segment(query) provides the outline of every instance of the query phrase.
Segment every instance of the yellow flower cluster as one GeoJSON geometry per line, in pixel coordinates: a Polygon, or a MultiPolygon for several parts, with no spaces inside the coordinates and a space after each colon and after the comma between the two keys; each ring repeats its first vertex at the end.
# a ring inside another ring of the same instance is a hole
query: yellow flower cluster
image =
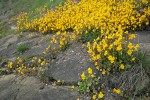
{"type": "MultiPolygon", "coordinates": [[[[87,44],[88,52],[91,56],[93,58],[91,58],[95,63],[95,67],[99,70],[101,67],[104,70],[105,69],[109,71],[114,67],[117,67],[119,69],[125,69],[126,62],[130,63],[134,61],[135,59],[135,55],[134,57],[133,53],[138,51],[139,47],[139,45],[138,44],[134,45],[130,42],[127,40],[130,39],[130,40],[135,38],[135,35],[133,34],[129,34],[128,31],[124,31],[121,26],[118,26],[116,32],[112,34],[113,33],[110,33],[106,35],[103,36],[103,38],[98,37],[98,38],[93,41],[93,43],[88,42],[87,44]]],[[[102,74],[105,74],[103,70],[102,72],[102,74]]]]}
{"type": "MultiPolygon", "coordinates": [[[[138,51],[140,45],[136,44],[132,44],[130,41],[136,37],[134,34],[130,34],[128,30],[134,30],[144,25],[149,25],[150,8],[145,6],[139,9],[140,6],[148,4],[150,2],[147,0],[139,0],[140,2],[135,1],[137,0],[82,0],[78,2],[74,0],[68,0],[63,6],[59,6],[52,10],[47,10],[47,12],[39,18],[36,18],[32,20],[28,20],[28,17],[26,13],[21,14],[18,19],[19,19],[17,23],[18,29],[32,30],[44,33],[48,33],[52,31],[57,33],[51,40],[51,43],[58,43],[60,48],[67,44],[72,40],[79,39],[82,34],[86,34],[90,32],[99,32],[99,36],[91,42],[87,43],[88,52],[91,56],[91,60],[94,61],[96,69],[100,70],[103,76],[108,73],[114,69],[121,70],[126,69],[126,63],[131,64],[136,60],[134,53],[138,51]]],[[[85,80],[85,84],[87,79],[94,79],[95,76],[92,69],[88,67],[88,76],[84,73],[81,74],[81,78],[82,80],[81,85],[85,80]]],[[[100,99],[104,97],[104,93],[100,92],[93,96],[93,100],[97,97],[100,99]]],[[[113,92],[119,94],[122,92],[118,89],[114,89],[113,92]]],[[[43,53],[46,54],[51,47],[49,45],[43,53]]],[[[38,63],[42,65],[42,60],[38,59],[38,63]]]]}
{"type": "Polygon", "coordinates": [[[98,97],[95,93],[92,97],[92,100],[97,100],[97,96],[99,100],[100,99],[104,98],[104,96],[103,92],[99,92],[98,97]]]}
{"type": "MultiPolygon", "coordinates": [[[[24,24],[24,28],[26,29],[39,31],[43,33],[46,33],[50,31],[64,31],[68,29],[73,29],[76,33],[80,33],[80,30],[85,29],[91,29],[94,27],[101,30],[101,33],[109,28],[111,28],[120,24],[122,25],[124,29],[126,28],[130,29],[131,27],[133,30],[138,27],[136,25],[140,25],[144,22],[148,24],[149,24],[147,17],[146,17],[148,13],[147,12],[149,8],[145,8],[144,10],[144,14],[142,14],[137,10],[135,10],[139,4],[134,0],[86,0],[81,0],[80,2],[76,2],[71,0],[69,0],[62,6],[55,7],[57,8],[53,10],[48,10],[46,14],[44,14],[42,18],[37,19],[37,18],[30,22],[31,21],[26,20],[24,24]]],[[[28,18],[26,17],[21,17],[26,15],[28,14],[24,13],[19,16],[19,20],[17,23],[19,28],[22,23],[20,22],[28,18]]],[[[148,0],[141,1],[145,4],[148,3],[148,0]]]]}
{"type": "MultiPolygon", "coordinates": [[[[96,76],[93,74],[93,70],[89,67],[87,71],[90,77],[93,78],[96,76]]],[[[81,79],[84,80],[87,78],[87,77],[84,72],[81,74],[81,79]]]]}
{"type": "Polygon", "coordinates": [[[8,66],[10,69],[13,68],[13,62],[9,62],[8,65],[8,66]]]}
{"type": "MultiPolygon", "coordinates": [[[[27,13],[22,13],[18,18],[17,24],[19,29],[33,30],[38,31],[43,33],[47,33],[51,31],[56,31],[56,36],[53,37],[51,41],[53,43],[59,43],[60,48],[70,42],[70,39],[75,39],[80,36],[77,35],[82,33],[83,35],[82,30],[86,30],[85,34],[92,30],[93,32],[97,30],[99,30],[100,35],[98,41],[100,41],[102,37],[104,37],[105,38],[101,41],[103,42],[103,47],[101,48],[98,47],[98,51],[99,53],[101,49],[105,49],[108,47],[107,40],[104,39],[109,39],[109,40],[113,39],[118,38],[118,40],[113,42],[115,46],[117,46],[116,50],[120,52],[123,48],[122,44],[120,42],[125,38],[120,35],[123,35],[124,30],[130,29],[134,30],[138,27],[142,25],[144,22],[147,26],[149,23],[148,17],[150,14],[150,7],[147,7],[143,8],[143,12],[142,13],[138,10],[136,9],[142,4],[147,4],[149,0],[143,0],[139,3],[134,0],[87,0],[81,0],[80,2],[76,2],[71,0],[68,0],[63,6],[59,6],[52,10],[47,10],[47,8],[45,7],[47,12],[40,18],[36,18],[31,21],[29,20],[28,19],[27,13]],[[70,29],[73,30],[72,34],[66,31],[70,29]],[[103,36],[108,35],[107,34],[110,34],[106,37],[103,36]],[[118,29],[118,31],[115,30],[118,29]]],[[[113,63],[115,62],[115,57],[114,59],[113,55],[109,55],[108,59],[113,63]]],[[[95,56],[94,56],[93,60],[99,59],[101,57],[100,54],[95,56]]],[[[128,50],[128,54],[130,55],[132,54],[132,50],[128,50]]],[[[110,45],[109,47],[110,51],[114,45],[110,45]]],[[[108,55],[108,51],[106,50],[105,51],[105,56],[108,55]]],[[[131,39],[135,37],[132,35],[128,38],[131,39]]]]}
{"type": "Polygon", "coordinates": [[[39,67],[43,68],[41,67],[44,66],[47,64],[46,59],[34,57],[27,63],[26,62],[23,58],[19,57],[18,57],[16,61],[12,62],[11,60],[7,65],[9,69],[9,71],[17,72],[18,73],[23,75],[27,75],[28,73],[32,72],[32,74],[36,72],[38,70],[38,66],[39,67]]]}
{"type": "Polygon", "coordinates": [[[119,94],[121,93],[121,90],[119,89],[114,88],[113,91],[114,93],[119,94]]]}

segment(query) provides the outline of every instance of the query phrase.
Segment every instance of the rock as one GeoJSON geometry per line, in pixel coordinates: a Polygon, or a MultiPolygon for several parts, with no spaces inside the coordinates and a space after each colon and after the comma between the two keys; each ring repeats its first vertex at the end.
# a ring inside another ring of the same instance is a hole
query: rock
{"type": "Polygon", "coordinates": [[[13,58],[17,56],[17,57],[19,56],[23,57],[28,56],[30,57],[42,55],[44,50],[45,50],[49,43],[50,42],[40,42],[42,37],[37,37],[39,38],[33,38],[28,40],[27,38],[23,39],[18,38],[20,39],[15,43],[14,43],[7,47],[4,47],[3,50],[0,50],[0,57],[7,58],[13,58]],[[17,53],[16,54],[16,49],[22,44],[27,44],[27,45],[29,48],[29,50],[28,50],[22,54],[21,55],[17,53]]]}
{"type": "Polygon", "coordinates": [[[31,48],[26,52],[19,56],[23,57],[27,56],[31,57],[43,55],[43,53],[45,49],[48,45],[48,43],[44,45],[33,46],[32,48],[31,48]]]}
{"type": "Polygon", "coordinates": [[[8,60],[14,62],[17,60],[17,57],[13,57],[8,60]]]}
{"type": "Polygon", "coordinates": [[[15,56],[15,54],[14,54],[17,47],[16,43],[12,44],[6,48],[0,51],[0,57],[7,58],[11,58],[15,56]]]}
{"type": "Polygon", "coordinates": [[[131,42],[136,43],[150,43],[150,31],[138,31],[134,32],[136,34],[136,38],[132,40],[134,41],[131,42]]]}
{"type": "Polygon", "coordinates": [[[88,67],[94,68],[95,70],[94,65],[91,61],[90,63],[90,58],[88,54],[87,53],[86,49],[83,48],[81,44],[77,43],[75,43],[69,47],[69,49],[62,53],[63,54],[58,55],[57,59],[53,62],[48,65],[48,69],[47,74],[48,77],[52,77],[57,80],[62,80],[66,82],[72,83],[76,82],[75,83],[79,81],[80,80],[80,76],[82,72],[88,69],[88,67]]]}
{"type": "Polygon", "coordinates": [[[4,76],[4,78],[0,78],[0,99],[3,100],[76,100],[76,97],[77,99],[79,95],[77,90],[75,88],[74,90],[70,89],[71,88],[67,86],[63,86],[55,87],[50,85],[46,85],[40,82],[40,80],[34,77],[18,77],[11,75],[7,75],[9,76],[4,76]],[[45,87],[43,88],[41,90],[41,87],[45,87]]]}
{"type": "Polygon", "coordinates": [[[45,86],[45,88],[41,90],[37,89],[38,87],[38,85],[32,85],[32,89],[31,86],[26,86],[20,89],[20,91],[17,96],[16,99],[17,100],[76,100],[78,96],[78,92],[74,90],[69,89],[69,87],[57,87],[49,86],[45,86]]]}
{"type": "MultiPolygon", "coordinates": [[[[150,43],[142,43],[138,44],[140,45],[141,52],[142,51],[146,52],[144,51],[149,52],[150,52],[150,43]]],[[[149,55],[149,54],[148,53],[148,55],[149,55]]]]}
{"type": "Polygon", "coordinates": [[[9,45],[14,43],[17,42],[18,38],[16,35],[9,35],[1,39],[0,40],[0,51],[7,48],[9,45]]]}
{"type": "Polygon", "coordinates": [[[147,51],[145,52],[150,52],[150,31],[137,31],[136,33],[135,31],[136,37],[136,38],[131,41],[135,44],[139,44],[140,46],[140,50],[144,52],[147,51]]]}
{"type": "Polygon", "coordinates": [[[19,86],[15,85],[14,86],[15,75],[11,74],[12,75],[7,75],[2,77],[1,79],[0,77],[0,99],[3,100],[14,100],[16,95],[17,95],[17,92],[19,88],[19,86]]]}

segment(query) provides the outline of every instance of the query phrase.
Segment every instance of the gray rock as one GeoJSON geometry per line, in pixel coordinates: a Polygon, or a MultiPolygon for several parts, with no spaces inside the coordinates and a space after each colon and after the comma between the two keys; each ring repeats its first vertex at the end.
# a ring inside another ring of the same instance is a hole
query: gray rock
{"type": "Polygon", "coordinates": [[[16,35],[9,35],[1,39],[0,40],[0,51],[6,49],[9,45],[14,43],[17,42],[18,38],[16,35]]]}
{"type": "Polygon", "coordinates": [[[13,57],[8,60],[11,61],[15,62],[17,58],[18,57],[13,57]]]}
{"type": "Polygon", "coordinates": [[[150,52],[150,43],[141,43],[139,44],[140,46],[141,51],[145,51],[150,52]]]}
{"type": "Polygon", "coordinates": [[[69,47],[69,49],[62,53],[63,54],[58,55],[57,59],[53,62],[49,64],[47,74],[48,77],[52,77],[57,80],[63,80],[63,81],[72,83],[77,82],[80,80],[80,76],[82,72],[88,69],[88,67],[94,68],[95,70],[94,65],[91,61],[90,63],[90,58],[85,49],[86,48],[83,48],[81,44],[77,43],[75,43],[69,47]]]}
{"type": "Polygon", "coordinates": [[[26,52],[19,56],[23,57],[27,56],[31,57],[43,55],[43,53],[45,49],[48,45],[48,43],[43,45],[34,46],[31,48],[26,52]]]}
{"type": "Polygon", "coordinates": [[[17,47],[16,43],[15,43],[13,44],[12,44],[6,48],[0,51],[0,57],[7,58],[11,58],[15,56],[15,51],[17,47]]]}
{"type": "Polygon", "coordinates": [[[17,100],[76,100],[78,96],[79,96],[77,91],[69,89],[69,87],[57,87],[49,86],[45,86],[44,89],[40,90],[36,88],[38,88],[38,85],[32,85],[32,89],[31,86],[26,86],[20,89],[20,91],[17,96],[16,99],[17,100]]]}
{"type": "Polygon", "coordinates": [[[4,78],[0,78],[0,100],[76,100],[76,97],[77,99],[79,95],[77,90],[75,89],[73,90],[69,88],[71,87],[63,86],[59,86],[55,87],[50,85],[46,85],[40,82],[40,80],[34,77],[17,77],[14,75],[10,75],[6,76],[2,77],[4,78]],[[41,87],[44,87],[42,90],[41,87]]]}
{"type": "Polygon", "coordinates": [[[134,32],[136,34],[136,38],[131,42],[136,43],[150,43],[150,31],[138,31],[134,32]]]}
{"type": "Polygon", "coordinates": [[[6,76],[2,76],[4,77],[0,78],[0,99],[3,100],[14,100],[16,95],[17,95],[17,92],[19,88],[20,87],[13,84],[15,79],[15,75],[8,75],[6,76]]]}

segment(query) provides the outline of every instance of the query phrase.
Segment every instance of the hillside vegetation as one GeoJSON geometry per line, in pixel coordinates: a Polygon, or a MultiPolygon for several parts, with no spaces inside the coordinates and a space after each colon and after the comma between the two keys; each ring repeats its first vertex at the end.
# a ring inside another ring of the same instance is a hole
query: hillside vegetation
{"type": "MultiPolygon", "coordinates": [[[[20,12],[16,18],[13,19],[16,21],[17,28],[16,26],[16,33],[29,32],[35,32],[39,34],[46,35],[51,35],[48,46],[43,53],[45,55],[52,53],[57,53],[64,52],[68,49],[70,45],[77,42],[82,43],[91,59],[90,60],[93,64],[94,68],[90,66],[80,75],[80,79],[81,79],[78,83],[78,88],[79,92],[88,95],[91,99],[95,100],[100,99],[105,99],[107,93],[113,94],[118,96],[119,100],[125,100],[132,99],[135,95],[137,91],[132,88],[131,90],[125,89],[129,87],[122,87],[125,83],[121,83],[122,85],[112,85],[110,81],[112,76],[115,75],[121,76],[125,71],[133,71],[133,75],[137,73],[132,70],[135,68],[139,71],[144,70],[145,75],[149,76],[149,73],[144,66],[148,66],[143,63],[145,55],[143,53],[140,49],[140,45],[138,42],[134,43],[132,42],[136,37],[135,31],[144,30],[150,26],[150,0],[79,0],[68,0],[62,3],[64,1],[58,2],[61,0],[47,1],[37,0],[37,2],[33,3],[36,0],[33,0],[31,5],[31,0],[17,1],[13,0],[15,1],[11,1],[12,5],[12,12],[14,8],[14,13],[20,12]],[[25,12],[21,12],[22,5],[25,12]],[[57,4],[62,4],[57,6],[57,4]],[[141,66],[139,67],[135,66],[141,66]]],[[[18,74],[25,75],[27,71],[33,73],[37,71],[36,67],[28,68],[23,62],[22,58],[18,58],[17,62],[9,61],[7,66],[11,71],[15,70],[18,74]]],[[[38,62],[38,66],[42,66],[47,64],[44,58],[37,59],[36,57],[32,57],[33,62],[38,62]]],[[[25,52],[24,50],[30,49],[23,45],[23,46],[18,49],[19,52],[25,52]]],[[[148,90],[143,90],[143,92],[139,93],[145,96],[148,90]]],[[[123,81],[125,76],[122,76],[120,82],[123,81]]],[[[60,83],[61,79],[56,82],[60,83]]],[[[149,97],[149,91],[147,95],[149,97]]],[[[71,87],[74,88],[74,86],[71,87]]]]}

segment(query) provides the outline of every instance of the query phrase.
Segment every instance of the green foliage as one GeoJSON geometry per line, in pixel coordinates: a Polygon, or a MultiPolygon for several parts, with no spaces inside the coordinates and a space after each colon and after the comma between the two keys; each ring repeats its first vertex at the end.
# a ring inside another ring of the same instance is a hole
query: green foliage
{"type": "Polygon", "coordinates": [[[27,44],[25,42],[24,44],[20,44],[17,48],[16,51],[18,54],[22,54],[26,51],[30,49],[29,48],[27,44]]]}
{"type": "Polygon", "coordinates": [[[38,77],[39,77],[41,81],[45,81],[46,77],[46,72],[44,71],[39,71],[38,73],[38,77]]]}
{"type": "Polygon", "coordinates": [[[78,83],[79,88],[78,86],[79,92],[86,94],[87,93],[97,93],[98,92],[100,88],[98,86],[100,79],[100,77],[93,77],[89,74],[86,74],[87,79],[86,77],[86,79],[79,82],[78,83]]]}
{"type": "Polygon", "coordinates": [[[24,59],[26,61],[30,61],[30,57],[29,56],[25,56],[24,59]]]}
{"type": "Polygon", "coordinates": [[[149,52],[143,52],[139,51],[136,55],[136,60],[137,58],[136,62],[142,66],[149,75],[150,75],[150,58],[149,54],[148,56],[149,52]]]}
{"type": "Polygon", "coordinates": [[[61,51],[63,51],[63,52],[68,49],[71,44],[68,42],[68,43],[64,45],[61,47],[61,51]]]}
{"type": "Polygon", "coordinates": [[[51,40],[50,37],[47,37],[45,41],[48,42],[51,40]]]}
{"type": "Polygon", "coordinates": [[[96,32],[89,31],[91,32],[84,31],[82,35],[81,34],[81,39],[82,43],[92,42],[92,41],[98,37],[100,33],[98,32],[100,31],[94,31],[96,32]]]}

